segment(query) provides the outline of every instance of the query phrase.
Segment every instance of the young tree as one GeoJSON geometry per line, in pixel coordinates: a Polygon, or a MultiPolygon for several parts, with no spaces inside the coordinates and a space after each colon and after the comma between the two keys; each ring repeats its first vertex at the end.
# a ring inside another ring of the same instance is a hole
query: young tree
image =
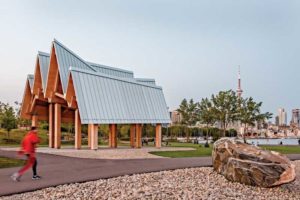
{"type": "Polygon", "coordinates": [[[265,113],[261,113],[260,108],[261,110],[262,102],[256,103],[251,96],[250,98],[242,99],[241,100],[241,104],[239,105],[238,112],[239,113],[238,118],[244,127],[244,132],[243,137],[245,144],[246,142],[246,137],[247,128],[250,126],[254,126],[255,124],[255,122],[259,122],[267,120],[265,119],[269,119],[272,117],[272,113],[267,112],[265,113]]]}
{"type": "Polygon", "coordinates": [[[13,107],[9,106],[9,104],[4,104],[3,107],[3,111],[1,116],[1,120],[2,126],[7,132],[7,136],[8,140],[10,136],[9,134],[11,130],[11,129],[16,128],[16,118],[15,113],[13,107]]]}
{"type": "Polygon", "coordinates": [[[215,119],[221,123],[222,128],[223,132],[222,136],[224,137],[225,135],[228,124],[232,122],[237,120],[238,112],[237,113],[238,107],[238,98],[235,92],[231,90],[227,90],[229,91],[220,91],[216,96],[214,95],[213,94],[211,100],[213,104],[213,111],[215,114],[215,119]]]}
{"type": "MultiPolygon", "coordinates": [[[[181,114],[182,118],[181,124],[188,126],[192,126],[195,125],[198,119],[197,116],[197,103],[194,102],[191,98],[189,102],[185,99],[184,98],[180,105],[179,107],[180,108],[176,110],[181,114]]],[[[189,129],[187,128],[185,132],[186,132],[186,136],[188,141],[189,141],[189,129]]]]}
{"type": "Polygon", "coordinates": [[[209,130],[209,126],[214,124],[216,121],[216,117],[214,111],[212,102],[207,98],[203,99],[202,99],[200,103],[198,103],[198,107],[197,112],[199,119],[202,123],[206,124],[206,135],[207,143],[208,145],[209,130]]]}

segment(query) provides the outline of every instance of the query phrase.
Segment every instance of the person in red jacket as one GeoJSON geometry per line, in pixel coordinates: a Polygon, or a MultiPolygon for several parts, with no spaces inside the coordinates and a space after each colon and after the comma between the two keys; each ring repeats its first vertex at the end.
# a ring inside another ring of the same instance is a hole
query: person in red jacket
{"type": "Polygon", "coordinates": [[[39,137],[37,136],[37,132],[36,127],[32,127],[30,131],[26,134],[22,141],[21,148],[21,149],[19,152],[20,155],[26,155],[27,159],[27,161],[24,167],[21,168],[18,172],[14,173],[11,177],[14,181],[20,181],[21,176],[30,168],[32,167],[33,172],[33,176],[32,178],[33,180],[37,180],[41,178],[41,177],[37,175],[37,160],[35,154],[36,146],[40,141],[39,137]]]}

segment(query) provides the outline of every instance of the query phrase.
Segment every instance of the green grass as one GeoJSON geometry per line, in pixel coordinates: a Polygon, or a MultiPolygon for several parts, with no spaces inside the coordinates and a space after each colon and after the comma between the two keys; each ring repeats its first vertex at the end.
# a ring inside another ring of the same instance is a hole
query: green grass
{"type": "Polygon", "coordinates": [[[211,144],[209,148],[205,148],[204,145],[201,145],[189,143],[172,143],[174,142],[168,144],[171,147],[186,147],[195,148],[195,150],[185,151],[166,151],[154,152],[150,152],[150,153],[158,156],[174,158],[187,157],[202,157],[211,156],[212,146],[211,144]]]}
{"type": "MultiPolygon", "coordinates": [[[[204,148],[202,144],[202,147],[199,147],[199,145],[188,143],[170,143],[171,148],[172,147],[190,147],[195,148],[195,150],[187,151],[166,151],[154,152],[150,152],[150,153],[158,156],[174,158],[187,157],[202,157],[211,156],[212,147],[211,143],[209,148],[204,148]]],[[[260,146],[262,149],[275,151],[279,152],[283,154],[300,154],[300,146],[260,146]]]]}
{"type": "Polygon", "coordinates": [[[8,158],[4,157],[0,157],[0,168],[5,168],[14,167],[21,166],[25,164],[25,161],[24,160],[16,159],[8,158]]]}
{"type": "MultiPolygon", "coordinates": [[[[15,129],[11,130],[9,136],[9,140],[7,140],[7,131],[3,130],[5,129],[0,129],[0,146],[20,146],[22,140],[25,135],[28,131],[29,130],[15,129]]],[[[39,129],[38,131],[38,135],[41,139],[41,141],[40,145],[48,145],[48,140],[47,131],[45,130],[39,129]]]]}
{"type": "Polygon", "coordinates": [[[259,146],[263,149],[275,151],[279,152],[283,154],[300,154],[300,146],[259,146]]]}

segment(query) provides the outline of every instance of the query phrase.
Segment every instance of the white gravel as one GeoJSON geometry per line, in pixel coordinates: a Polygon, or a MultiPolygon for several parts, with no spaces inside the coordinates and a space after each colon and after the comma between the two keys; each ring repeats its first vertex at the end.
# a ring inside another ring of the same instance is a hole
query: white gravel
{"type": "Polygon", "coordinates": [[[38,200],[47,199],[223,199],[248,199],[252,200],[269,199],[275,200],[300,199],[300,161],[293,161],[296,166],[297,180],[289,184],[274,188],[261,188],[244,185],[227,181],[224,177],[213,172],[212,168],[201,168],[181,169],[170,171],[166,171],[113,178],[109,179],[102,179],[90,182],[65,185],[43,189],[33,192],[20,194],[2,198],[4,200],[11,199],[15,200],[22,199],[38,200]]]}

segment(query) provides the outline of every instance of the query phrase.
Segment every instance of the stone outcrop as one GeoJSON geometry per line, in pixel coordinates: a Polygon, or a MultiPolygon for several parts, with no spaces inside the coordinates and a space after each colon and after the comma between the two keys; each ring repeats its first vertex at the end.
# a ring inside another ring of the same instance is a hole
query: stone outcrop
{"type": "Polygon", "coordinates": [[[212,151],[213,166],[214,170],[220,174],[224,175],[228,180],[254,186],[267,187],[271,187],[291,182],[295,179],[295,167],[286,156],[280,154],[276,152],[263,150],[261,148],[249,145],[233,139],[227,138],[222,138],[214,143],[213,152],[212,151]]]}

